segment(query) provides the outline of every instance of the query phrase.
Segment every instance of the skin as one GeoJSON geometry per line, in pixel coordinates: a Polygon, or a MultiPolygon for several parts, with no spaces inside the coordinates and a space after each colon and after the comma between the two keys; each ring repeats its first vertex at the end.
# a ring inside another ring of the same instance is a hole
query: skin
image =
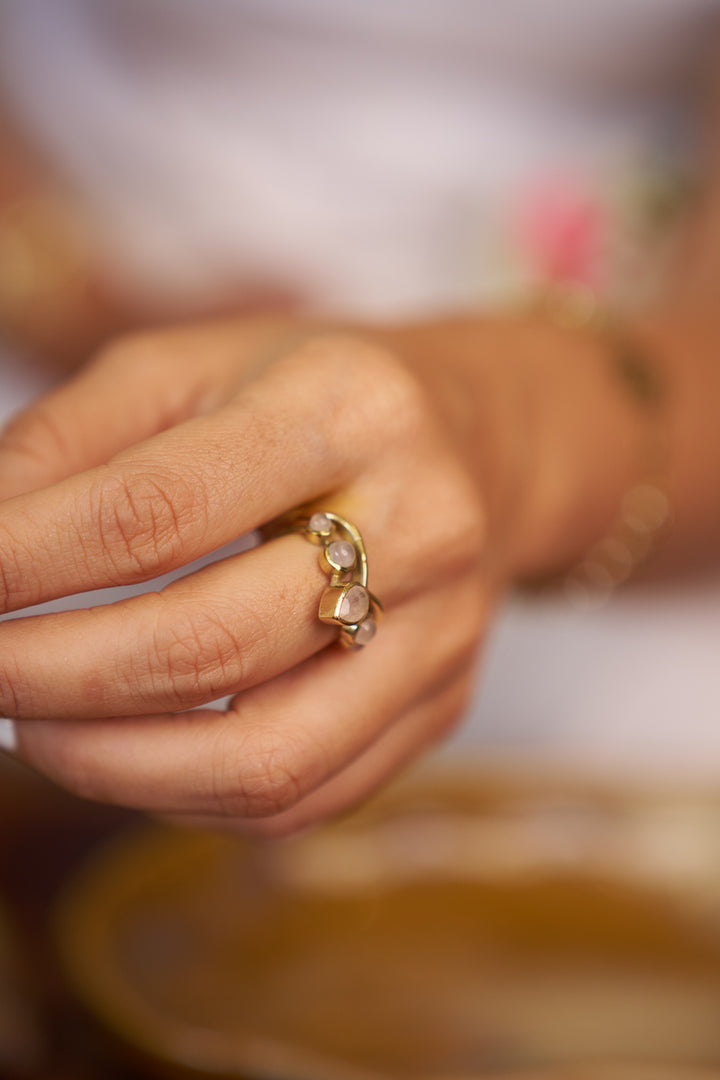
{"type": "MultiPolygon", "coordinates": [[[[0,612],[20,612],[31,605],[97,588],[135,584],[185,566],[301,503],[334,510],[358,524],[367,545],[371,587],[387,612],[377,637],[367,649],[351,655],[334,646],[334,632],[315,617],[325,579],[314,548],[298,536],[285,537],[194,571],[162,590],[88,610],[18,617],[2,624],[0,713],[17,718],[18,756],[74,793],[188,821],[275,835],[305,827],[360,801],[460,718],[494,610],[509,585],[563,571],[611,527],[624,493],[635,481],[645,419],[612,374],[606,343],[593,335],[562,331],[539,319],[497,316],[390,327],[320,327],[284,316],[241,318],[119,337],[71,380],[19,416],[0,435],[0,612]],[[205,707],[227,694],[233,697],[226,712],[205,707]]],[[[714,556],[720,539],[720,441],[714,412],[720,395],[720,324],[714,292],[720,183],[711,167],[708,190],[688,231],[681,266],[663,298],[627,332],[650,357],[668,389],[661,422],[673,449],[667,477],[674,517],[655,570],[697,566],[714,556]]]]}
{"type": "MultiPolygon", "coordinates": [[[[0,438],[0,470],[5,498],[0,509],[0,596],[6,612],[89,589],[137,583],[186,565],[303,502],[331,508],[357,522],[367,543],[373,588],[387,609],[380,633],[367,649],[353,655],[333,646],[334,631],[315,618],[324,579],[314,547],[291,535],[196,571],[162,590],[89,610],[30,616],[4,623],[0,665],[0,712],[17,718],[19,757],[75,793],[176,817],[270,834],[290,832],[342,810],[364,797],[456,722],[466,701],[478,652],[496,604],[508,584],[570,563],[608,526],[633,473],[638,418],[609,373],[605,350],[594,340],[531,322],[480,320],[373,331],[322,332],[283,320],[243,320],[143,335],[118,342],[70,382],[14,420],[0,438]],[[234,695],[228,711],[196,708],[228,694],[234,695]]],[[[678,385],[679,404],[692,403],[692,415],[676,417],[675,482],[694,472],[702,401],[678,385]]],[[[694,517],[694,498],[677,491],[674,545],[686,557],[707,534],[694,517]]],[[[720,463],[720,448],[709,406],[700,442],[714,446],[706,488],[720,463]]],[[[662,335],[669,368],[673,335],[662,335]]]]}
{"type": "Polygon", "coordinates": [[[1,453],[16,490],[56,481],[41,491],[4,502],[0,538],[4,610],[12,610],[80,590],[136,582],[183,565],[298,504],[316,499],[362,524],[371,562],[372,586],[388,605],[381,646],[350,656],[332,647],[333,630],[317,622],[316,607],[324,580],[312,547],[293,535],[199,571],[163,591],[88,611],[33,617],[5,624],[0,710],[18,717],[20,756],[76,793],[165,813],[279,819],[296,827],[353,801],[447,727],[465,701],[477,639],[491,598],[480,566],[486,523],[482,506],[422,388],[389,351],[345,337],[313,337],[258,370],[259,339],[278,334],[230,325],[147,339],[119,344],[67,387],[10,426],[1,453]],[[229,693],[237,694],[228,712],[176,713],[229,693]],[[121,398],[145,400],[144,409],[122,407],[121,398]],[[112,419],[97,403],[112,400],[112,419]]]}

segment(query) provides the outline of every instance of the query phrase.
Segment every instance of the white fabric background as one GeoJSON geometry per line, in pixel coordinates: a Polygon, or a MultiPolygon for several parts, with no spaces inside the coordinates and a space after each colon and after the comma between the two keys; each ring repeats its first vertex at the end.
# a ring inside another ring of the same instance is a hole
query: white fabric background
{"type": "Polygon", "coordinates": [[[377,317],[467,305],[508,293],[523,273],[507,256],[506,220],[527,185],[558,173],[609,188],[627,185],[658,156],[677,155],[689,133],[683,92],[708,40],[710,20],[720,14],[718,0],[508,0],[500,4],[469,0],[54,0],[4,0],[0,6],[0,76],[24,130],[35,138],[96,220],[123,288],[196,295],[236,279],[290,287],[321,307],[377,317]]]}

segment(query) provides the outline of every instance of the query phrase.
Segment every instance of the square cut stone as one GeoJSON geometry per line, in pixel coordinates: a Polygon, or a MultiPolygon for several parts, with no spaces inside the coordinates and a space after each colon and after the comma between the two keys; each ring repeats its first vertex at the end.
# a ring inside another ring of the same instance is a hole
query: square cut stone
{"type": "Polygon", "coordinates": [[[369,612],[369,594],[362,585],[356,584],[349,587],[339,606],[338,613],[339,619],[347,625],[353,625],[362,622],[369,612]]]}
{"type": "Polygon", "coordinates": [[[360,584],[352,583],[341,586],[332,586],[324,590],[321,600],[319,612],[319,618],[323,621],[348,626],[355,625],[363,621],[368,614],[370,606],[370,598],[367,589],[360,584]]]}

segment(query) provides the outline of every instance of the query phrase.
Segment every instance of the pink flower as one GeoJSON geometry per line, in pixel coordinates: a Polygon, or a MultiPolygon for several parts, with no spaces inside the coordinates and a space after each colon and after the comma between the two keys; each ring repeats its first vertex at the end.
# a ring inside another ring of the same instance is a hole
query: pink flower
{"type": "Polygon", "coordinates": [[[550,283],[575,283],[597,288],[600,283],[602,257],[608,230],[608,224],[605,209],[593,194],[571,184],[565,178],[541,183],[525,196],[519,206],[516,222],[516,233],[523,253],[537,276],[550,283]]]}

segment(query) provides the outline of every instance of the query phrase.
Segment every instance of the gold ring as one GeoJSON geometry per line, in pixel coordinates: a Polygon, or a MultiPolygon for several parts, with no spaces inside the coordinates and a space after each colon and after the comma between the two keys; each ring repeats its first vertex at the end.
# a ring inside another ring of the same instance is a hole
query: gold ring
{"type": "Polygon", "coordinates": [[[296,532],[312,543],[321,547],[319,558],[321,568],[329,576],[330,582],[321,595],[318,616],[322,622],[337,626],[340,630],[339,642],[347,648],[358,649],[368,644],[375,635],[381,604],[368,588],[368,566],[366,550],[362,537],[356,526],[346,519],[330,511],[314,511],[310,513],[296,512],[270,526],[270,536],[296,532]]]}

